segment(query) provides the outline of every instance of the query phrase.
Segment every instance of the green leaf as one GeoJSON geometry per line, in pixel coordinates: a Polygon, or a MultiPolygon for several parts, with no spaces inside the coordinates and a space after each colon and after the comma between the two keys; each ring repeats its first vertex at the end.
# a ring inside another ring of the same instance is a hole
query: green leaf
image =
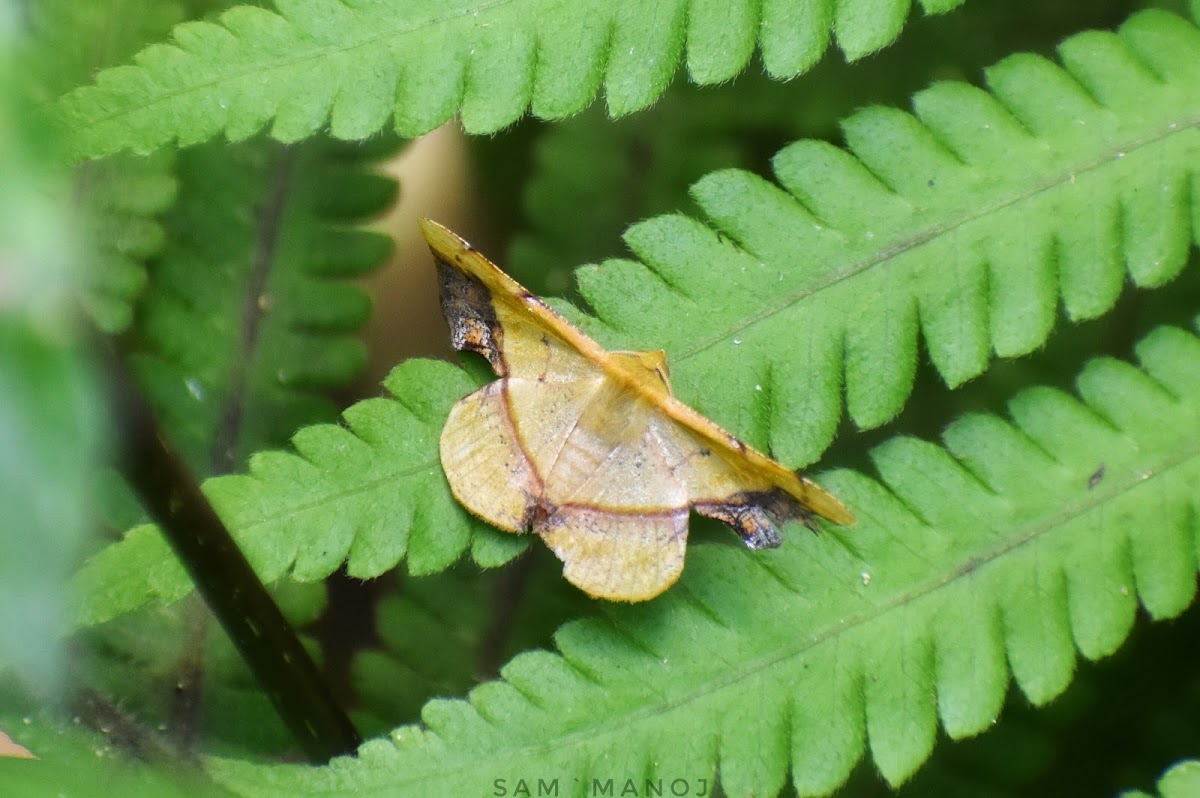
{"type": "MultiPolygon", "coordinates": [[[[676,82],[650,110],[608,123],[597,106],[542,131],[533,151],[533,170],[525,179],[522,208],[535,230],[512,241],[503,266],[534,292],[561,294],[572,289],[572,266],[610,253],[629,222],[649,215],[668,212],[687,202],[687,187],[709,171],[752,163],[764,137],[779,143],[794,139],[805,127],[789,102],[779,101],[783,86],[751,72],[738,78],[736,85],[716,90],[676,82]]],[[[789,96],[809,96],[799,84],[787,86],[789,96]]]]}
{"type": "MultiPolygon", "coordinates": [[[[637,220],[691,206],[687,188],[708,173],[732,167],[760,172],[770,154],[800,137],[839,139],[838,120],[871,103],[907,103],[911,94],[935,77],[946,78],[946,64],[954,64],[954,74],[970,76],[1017,48],[1048,52],[1068,34],[1091,22],[1108,25],[1113,13],[1104,3],[1084,8],[1067,0],[1055,0],[1032,7],[986,0],[971,5],[968,13],[926,19],[908,29],[895,45],[869,59],[850,64],[835,58],[825,59],[802,78],[781,84],[752,69],[720,87],[702,87],[677,79],[651,109],[618,120],[606,121],[603,107],[593,106],[580,115],[538,129],[529,167],[518,172],[522,186],[521,227],[500,263],[534,293],[560,295],[573,290],[573,266],[614,255],[620,234],[637,220]]],[[[518,178],[497,173],[513,158],[500,150],[507,139],[477,141],[484,151],[477,157],[490,181],[506,186],[518,178]]],[[[508,203],[493,203],[494,225],[507,222],[508,203]]]]}
{"type": "MultiPolygon", "coordinates": [[[[162,246],[164,235],[158,218],[174,199],[173,154],[164,152],[147,157],[118,156],[79,167],[72,190],[87,234],[87,247],[81,252],[84,278],[80,299],[95,323],[106,333],[119,333],[128,327],[132,318],[132,305],[146,284],[145,264],[162,246]]],[[[60,0],[43,0],[30,6],[31,45],[27,53],[29,92],[43,104],[90,79],[99,69],[121,63],[149,42],[166,35],[182,17],[179,4],[162,0],[119,0],[101,5],[60,0]],[[112,15],[124,21],[118,26],[111,23],[112,15]],[[77,46],[80,41],[91,42],[90,47],[77,46]]]]}
{"type": "Polygon", "coordinates": [[[843,0],[835,5],[834,28],[839,44],[850,60],[854,60],[881,48],[892,41],[899,33],[908,14],[909,0],[893,0],[887,3],[875,3],[868,0],[843,0]]]}
{"type": "MultiPolygon", "coordinates": [[[[137,720],[148,736],[160,732],[175,741],[188,734],[200,739],[203,749],[229,756],[268,755],[295,755],[295,740],[230,639],[217,624],[206,624],[207,608],[198,603],[182,602],[170,607],[148,607],[86,631],[77,637],[73,673],[101,696],[110,696],[121,712],[137,720]],[[180,703],[196,702],[202,723],[180,713],[180,703]],[[190,723],[192,728],[179,728],[190,723]]],[[[287,583],[275,586],[273,594],[291,624],[299,629],[313,622],[326,608],[324,585],[287,583]]],[[[311,650],[317,648],[311,640],[304,641],[311,650]]]]}
{"type": "MultiPolygon", "coordinates": [[[[273,581],[286,573],[301,581],[325,578],[345,561],[350,575],[368,579],[392,568],[404,557],[412,574],[443,571],[467,549],[473,536],[506,537],[518,543],[484,548],[492,557],[482,564],[495,565],[520,552],[525,542],[473,522],[453,499],[435,455],[443,419],[454,401],[475,387],[458,368],[434,361],[411,360],[396,369],[384,384],[394,399],[368,399],[345,411],[344,426],[331,424],[308,427],[293,437],[294,452],[263,452],[250,458],[248,474],[210,478],[203,487],[263,580],[273,581]]],[[[79,572],[76,623],[95,624],[152,601],[172,601],[189,593],[192,586],[155,527],[133,528],[122,541],[101,551],[79,572]]]]}
{"type": "Polygon", "coordinates": [[[1029,54],[1010,57],[988,71],[992,94],[962,83],[940,83],[914,97],[915,116],[890,108],[867,108],[843,122],[850,152],[815,140],[796,142],[772,160],[782,188],[749,173],[731,170],[710,174],[692,188],[708,224],[675,214],[636,224],[624,237],[641,261],[613,260],[578,270],[579,289],[598,319],[576,318],[603,343],[619,349],[666,348],[676,391],[685,401],[793,467],[811,463],[826,449],[841,421],[842,391],[849,416],[860,428],[875,428],[896,416],[910,393],[921,338],[932,363],[951,387],[984,372],[992,354],[1014,358],[1044,344],[1062,308],[1071,319],[1093,318],[1111,308],[1126,278],[1141,286],[1161,286],[1183,268],[1198,224],[1187,199],[1195,189],[1199,138],[1193,120],[1200,111],[1200,31],[1166,12],[1148,11],[1131,18],[1116,34],[1090,31],[1067,40],[1060,48],[1065,67],[1029,54]]]}
{"type": "Polygon", "coordinates": [[[230,471],[257,449],[282,444],[300,426],[336,418],[335,408],[325,394],[352,381],[366,361],[364,348],[354,335],[370,314],[370,300],[352,280],[378,267],[391,248],[386,236],[345,226],[379,212],[395,195],[395,183],[367,171],[366,155],[319,140],[288,148],[262,139],[233,146],[201,146],[179,154],[180,200],[164,221],[171,242],[155,264],[152,284],[140,306],[136,335],[132,342],[139,378],[177,446],[200,475],[230,471]]]}
{"type": "Polygon", "coordinates": [[[361,795],[475,794],[499,778],[534,773],[569,784],[613,777],[710,779],[717,771],[727,794],[775,794],[789,772],[800,795],[825,795],[837,788],[866,751],[891,785],[902,783],[930,755],[939,721],[952,738],[975,735],[994,724],[1011,677],[1029,700],[1042,705],[1060,693],[1072,676],[1078,651],[1091,660],[1109,655],[1125,640],[1140,602],[1156,618],[1176,616],[1192,601],[1195,591],[1194,487],[1200,472],[1200,337],[1177,328],[1158,328],[1137,346],[1139,366],[1102,357],[1087,364],[1077,380],[1079,399],[1051,388],[1028,388],[1011,400],[1008,418],[970,413],[947,428],[943,446],[901,436],[872,452],[879,480],[851,471],[828,472],[821,480],[854,508],[861,520],[851,531],[805,538],[797,528],[782,549],[751,555],[734,545],[695,545],[680,586],[649,605],[605,607],[605,617],[569,623],[555,635],[559,653],[520,654],[501,671],[503,679],[474,689],[466,701],[431,701],[419,726],[405,727],[327,769],[278,768],[214,759],[209,771],[241,796],[302,795],[341,790],[361,795]]]}
{"type": "MultiPolygon", "coordinates": [[[[1165,773],[1157,785],[1159,795],[1163,798],[1192,798],[1200,794],[1200,762],[1189,760],[1178,763],[1165,773]]],[[[1150,794],[1137,790],[1122,792],[1121,798],[1153,798],[1150,794]]]]}
{"type": "MultiPolygon", "coordinates": [[[[1058,692],[1074,680],[1073,694],[1089,680],[1075,678],[1078,651],[1097,658],[1121,643],[1139,602],[1156,616],[1170,616],[1192,601],[1196,577],[1194,462],[1198,373],[1195,337],[1178,331],[1158,332],[1141,345],[1144,373],[1105,359],[1085,370],[1080,382],[1084,405],[1050,388],[1032,390],[1011,404],[1015,425],[977,414],[964,417],[946,433],[944,449],[906,437],[876,449],[873,476],[837,471],[828,484],[871,517],[836,539],[811,537],[792,529],[784,551],[752,556],[732,545],[726,532],[717,546],[710,531],[696,524],[691,562],[683,582],[662,600],[639,608],[596,608],[598,616],[565,627],[559,637],[560,654],[536,651],[518,657],[505,670],[506,680],[475,689],[468,702],[443,700],[428,705],[424,727],[403,727],[394,736],[401,747],[380,740],[366,747],[362,763],[340,761],[327,770],[268,767],[261,757],[263,745],[244,763],[217,762],[213,769],[241,792],[423,794],[466,789],[470,795],[494,792],[497,775],[514,779],[530,771],[561,779],[564,793],[575,777],[590,787],[589,776],[615,780],[617,794],[624,778],[675,778],[682,774],[693,788],[719,775],[727,794],[826,791],[852,768],[862,780],[877,782],[876,770],[896,782],[922,762],[940,727],[956,738],[992,726],[1010,681],[1018,683],[1010,709],[1062,696],[1035,717],[1049,726],[1080,702],[1058,692]],[[460,765],[467,766],[460,783],[450,783],[460,765]]],[[[1077,318],[1105,313],[1127,273],[1148,286],[1170,276],[1154,264],[1162,253],[1181,262],[1190,251],[1195,218],[1188,201],[1194,188],[1195,152],[1165,154],[1160,172],[1136,183],[1159,158],[1143,155],[1142,170],[1092,181],[1091,203],[1064,203],[994,226],[991,239],[967,238],[1030,197],[1023,193],[988,192],[1004,169],[1049,180],[1047,192],[1061,191],[1047,163],[1069,163],[1072,148],[1083,154],[1116,129],[1150,132],[1138,141],[1143,153],[1156,141],[1195,135],[1191,77],[1159,80],[1155,65],[1195,49],[1186,35],[1173,43],[1135,50],[1136,58],[1098,73],[1063,49],[1070,72],[1040,69],[1036,60],[1024,62],[1034,75],[1024,88],[1001,92],[1002,79],[993,81],[1019,132],[1045,144],[1042,163],[1003,164],[1000,156],[965,158],[985,132],[948,139],[945,124],[930,124],[919,106],[916,132],[952,154],[949,168],[934,160],[932,166],[952,170],[956,160],[979,172],[977,182],[954,192],[968,220],[956,226],[915,229],[932,240],[955,235],[977,249],[985,265],[954,271],[932,258],[925,273],[942,275],[919,286],[936,293],[918,293],[914,323],[900,313],[884,323],[877,314],[891,307],[877,298],[914,293],[912,273],[894,253],[922,246],[899,235],[890,250],[855,250],[847,244],[841,266],[878,262],[873,281],[851,272],[842,290],[860,302],[849,311],[834,311],[840,337],[862,325],[853,353],[844,345],[819,351],[823,368],[809,374],[803,398],[828,392],[839,405],[848,373],[863,377],[855,401],[869,409],[879,386],[905,394],[902,370],[879,353],[895,343],[874,339],[914,327],[924,333],[926,350],[940,340],[943,361],[935,361],[943,377],[954,372],[946,367],[947,350],[961,363],[981,348],[985,367],[997,341],[1036,347],[1038,325],[1056,322],[1062,306],[1077,318]],[[1113,103],[1102,87],[1148,70],[1154,78],[1138,87],[1152,113],[1159,99],[1180,113],[1177,132],[1138,128],[1144,109],[1113,103]],[[1056,113],[1086,120],[1078,137],[1047,130],[1056,113]],[[1159,205],[1155,191],[1178,177],[1186,188],[1159,205]],[[1045,246],[1022,237],[1028,229],[1036,239],[1052,229],[1050,260],[1026,257],[1043,253],[1045,246]],[[1068,101],[1072,85],[1103,108],[1087,117],[1088,104],[1068,101]],[[992,310],[998,307],[1016,315],[993,325],[992,310]],[[958,312],[959,297],[969,297],[972,314],[958,312]],[[1064,83],[1067,100],[1046,89],[1064,83]],[[979,201],[972,185],[993,201],[979,201]],[[1174,94],[1166,101],[1155,92],[1174,94]]],[[[391,440],[371,437],[351,420],[300,436],[301,453],[257,457],[253,475],[209,483],[215,493],[230,485],[225,506],[248,514],[265,507],[272,520],[247,527],[248,540],[265,531],[258,544],[286,572],[306,563],[301,571],[306,577],[331,571],[374,530],[360,522],[394,521],[428,527],[431,539],[446,528],[452,545],[485,563],[501,562],[526,543],[522,537],[475,533],[444,495],[433,453],[441,415],[458,394],[478,383],[443,365],[396,382],[403,390],[403,410],[418,409],[409,426],[388,421],[395,400],[375,400],[376,427],[398,430],[395,438],[412,447],[396,454],[391,440]],[[372,494],[373,469],[382,463],[379,490],[372,494]],[[322,512],[305,503],[310,500],[332,506],[322,512]],[[418,478],[411,469],[423,466],[431,470],[418,478]]],[[[715,203],[737,200],[733,219],[765,234],[775,224],[776,249],[744,259],[745,247],[732,247],[732,258],[672,237],[675,229],[664,223],[661,237],[643,236],[640,257],[658,267],[660,256],[677,257],[690,268],[667,273],[658,297],[645,303],[641,314],[615,315],[603,307],[599,321],[571,312],[609,343],[656,347],[660,330],[678,337],[674,356],[705,342],[692,334],[713,319],[760,324],[752,309],[725,311],[724,302],[743,307],[742,278],[748,295],[780,299],[768,278],[753,287],[753,260],[760,259],[790,275],[805,274],[804,249],[789,250],[789,236],[811,220],[797,221],[779,208],[799,205],[795,197],[772,189],[785,203],[756,202],[751,190],[739,199],[740,184],[732,182],[729,197],[710,197],[715,203]]],[[[404,710],[420,699],[422,678],[464,677],[463,664],[473,656],[464,626],[452,622],[471,614],[470,598],[450,589],[425,594],[435,605],[425,613],[382,613],[378,631],[386,649],[376,661],[385,663],[367,675],[375,681],[365,711],[404,710]],[[428,670],[415,674],[395,667],[404,655],[420,657],[426,645],[428,670]],[[408,638],[401,630],[413,617],[427,620],[427,633],[408,638]],[[465,638],[447,642],[433,633],[439,631],[465,638]],[[407,680],[389,689],[387,678],[407,680]]],[[[712,393],[702,380],[680,387],[680,364],[676,363],[676,385],[690,403],[710,402],[727,410],[719,419],[740,433],[749,430],[770,446],[782,428],[785,437],[805,432],[809,419],[805,404],[792,404],[779,413],[777,385],[797,377],[795,351],[806,346],[815,328],[781,325],[755,350],[769,366],[765,379],[712,393]]],[[[1058,365],[1061,343],[1083,341],[1095,351],[1121,351],[1143,319],[1169,319],[1152,295],[1130,290],[1103,326],[1095,322],[1052,338],[1050,353],[997,365],[987,380],[929,403],[908,401],[927,429],[941,429],[947,419],[946,405],[976,405],[982,390],[1000,383],[1030,385],[1029,374],[1049,361],[1058,365]]],[[[154,530],[105,552],[109,570],[90,571],[96,582],[81,581],[84,601],[95,601],[99,613],[119,612],[188,589],[162,545],[154,542],[154,530]]],[[[846,126],[865,184],[884,182],[882,218],[893,204],[903,208],[921,197],[921,171],[930,163],[928,148],[905,145],[903,122],[894,123],[886,112],[867,112],[862,129],[846,126]],[[889,147],[895,151],[882,157],[877,151],[889,147]]],[[[236,689],[226,694],[239,713],[217,710],[212,752],[235,757],[245,714],[261,715],[261,695],[236,689]]],[[[814,216],[824,226],[871,232],[876,207],[854,209],[861,195],[835,190],[813,202],[803,182],[786,186],[822,212],[832,209],[851,221],[838,227],[814,216]]],[[[1148,749],[1171,737],[1186,742],[1188,693],[1176,689],[1175,725],[1166,730],[1152,707],[1141,706],[1142,717],[1153,718],[1152,734],[1138,735],[1138,745],[1148,749]]],[[[993,764],[1008,756],[1009,771],[1044,767],[1055,759],[1053,743],[1032,753],[1018,741],[1015,749],[1002,747],[993,764]]],[[[1116,689],[1129,697],[1112,702],[1109,685],[1091,686],[1096,703],[1145,704],[1147,691],[1123,682],[1116,689]]],[[[1191,269],[1167,288],[1173,302],[1195,306],[1196,273],[1191,269]]],[[[727,368],[741,370],[746,337],[735,331],[728,333],[727,368]]],[[[390,528],[380,532],[379,563],[410,542],[390,528]]],[[[349,204],[372,192],[361,186],[328,192],[349,204]]],[[[742,26],[735,13],[724,46],[737,52],[742,26]]],[[[816,281],[811,300],[819,306],[836,289],[816,281]]],[[[1074,748],[1092,749],[1060,727],[1055,739],[1074,748]]],[[[1006,790],[1022,795],[1018,781],[988,784],[993,795],[1006,790]]],[[[436,568],[446,548],[432,545],[422,561],[436,568]]],[[[97,631],[101,641],[120,638],[109,631],[137,619],[126,618],[97,631]]],[[[1174,760],[1180,752],[1164,747],[1152,756],[1155,763],[1174,760]]],[[[719,221],[717,243],[741,242],[719,221]]],[[[636,274],[641,264],[616,264],[613,275],[636,274]]],[[[1084,173],[1095,175],[1112,166],[1100,157],[1084,173]]],[[[371,420],[362,404],[351,409],[348,419],[371,420]]],[[[1178,637],[1187,627],[1173,624],[1156,634],[1178,637]]],[[[175,230],[205,232],[214,228],[183,222],[175,230]]],[[[722,31],[700,27],[694,36],[721,37],[722,31]]],[[[1048,375],[1055,386],[1076,366],[1048,375]]],[[[181,282],[206,300],[216,293],[181,282]]],[[[919,396],[925,400],[939,390],[923,384],[919,396]]],[[[103,789],[103,775],[82,788],[103,789]]],[[[900,428],[913,428],[913,414],[906,413],[900,428]]],[[[912,344],[913,359],[922,358],[920,342],[912,344]]],[[[916,365],[919,380],[935,373],[916,365]]],[[[639,283],[630,278],[624,290],[630,294],[639,283]]],[[[477,587],[498,575],[470,580],[477,587]]],[[[1130,41],[1132,21],[1119,36],[1130,41]]],[[[125,674],[129,685],[137,685],[137,674],[125,674]]],[[[1001,728],[1013,728],[1009,710],[1001,728]]],[[[1113,771],[1132,758],[1123,753],[1113,771]]],[[[94,645],[89,631],[79,645],[94,645]]],[[[932,794],[963,794],[967,791],[940,790],[932,794]]],[[[1106,748],[1096,747],[1092,756],[1105,756],[1106,748]]],[[[829,414],[837,425],[840,406],[829,414]]],[[[673,14],[676,5],[655,10],[673,14]]],[[[968,746],[945,746],[960,753],[968,746]]],[[[1192,29],[1171,21],[1176,30],[1192,29]]],[[[810,452],[824,449],[818,440],[810,452]]],[[[457,573],[470,574],[469,563],[457,573]]],[[[1088,665],[1089,675],[1102,670],[1088,665]]],[[[213,692],[224,693],[224,681],[213,692]]]]}
{"type": "MultiPolygon", "coordinates": [[[[488,133],[512,124],[528,110],[545,119],[563,118],[583,110],[603,88],[611,115],[631,114],[655,101],[685,58],[692,80],[704,84],[725,82],[746,68],[757,42],[770,76],[787,79],[811,67],[827,48],[831,24],[849,57],[858,57],[895,39],[907,15],[907,0],[851,0],[843,2],[668,0],[656,3],[538,0],[387,3],[380,0],[277,0],[278,12],[242,5],[223,13],[217,22],[189,22],[175,27],[170,41],[143,50],[130,65],[101,72],[94,85],[68,94],[55,109],[77,157],[96,157],[124,149],[147,152],[171,141],[190,146],[221,133],[237,141],[269,127],[272,137],[289,143],[327,127],[337,139],[361,139],[379,132],[390,119],[402,137],[426,133],[458,113],[469,133],[488,133]]],[[[951,3],[927,2],[929,13],[945,10],[951,3]]]]}
{"type": "MultiPolygon", "coordinates": [[[[778,154],[775,165],[791,194],[744,172],[719,172],[699,182],[694,193],[718,230],[677,214],[644,222],[627,233],[628,242],[645,262],[617,261],[579,271],[581,291],[598,316],[570,315],[612,349],[667,348],[676,392],[686,401],[791,466],[811,462],[826,448],[840,421],[843,384],[850,415],[860,426],[878,426],[898,412],[911,389],[920,329],[931,358],[948,382],[955,385],[987,368],[990,348],[1005,356],[1019,354],[1045,342],[1059,297],[1070,314],[1088,317],[1111,307],[1126,271],[1139,283],[1157,285],[1182,269],[1194,222],[1182,211],[1200,141],[1185,121],[1200,108],[1200,81],[1186,77],[1200,68],[1200,31],[1162,11],[1132,17],[1119,34],[1086,33],[1063,44],[1068,63],[1091,76],[1121,53],[1110,82],[1087,76],[1092,94],[1086,96],[1067,72],[1033,56],[1013,56],[991,71],[1000,99],[963,84],[941,84],[917,96],[926,121],[890,109],[868,109],[845,123],[860,159],[824,143],[801,141],[778,154]],[[1121,208],[1121,247],[1112,250],[1096,225],[1105,208],[1121,208]],[[1146,83],[1138,58],[1154,64],[1162,78],[1146,83]],[[1090,96],[1121,97],[1106,108],[1090,96]]],[[[322,579],[347,558],[352,575],[373,577],[408,555],[412,573],[441,571],[471,545],[471,525],[445,488],[434,444],[446,410],[471,384],[453,370],[417,363],[399,370],[388,387],[417,418],[389,403],[363,402],[345,415],[350,430],[319,426],[294,440],[302,455],[259,455],[250,477],[214,483],[210,494],[268,582],[290,569],[298,579],[322,579]],[[366,424],[420,427],[414,437],[382,435],[366,424]],[[398,439],[385,451],[370,438],[398,439]],[[430,499],[405,505],[402,496],[423,496],[430,499]]],[[[81,576],[88,607],[77,620],[91,623],[157,598],[168,600],[186,594],[188,585],[146,528],[92,561],[81,576]],[[160,565],[130,573],[120,564],[123,558],[160,565]]],[[[487,532],[475,552],[482,565],[503,562],[525,544],[522,539],[487,532]]],[[[1040,671],[1051,693],[1066,678],[1062,665],[1057,673],[1040,671]]],[[[1062,634],[1047,618],[1046,639],[1062,634]]]]}
{"type": "Polygon", "coordinates": [[[120,155],[80,166],[76,181],[77,193],[92,246],[86,264],[83,303],[98,327],[109,334],[124,332],[132,322],[134,303],[147,284],[146,261],[158,254],[164,243],[164,231],[159,217],[174,201],[177,188],[173,173],[174,157],[167,152],[143,157],[120,155]]]}
{"type": "MultiPolygon", "coordinates": [[[[395,183],[366,170],[366,161],[389,151],[383,142],[363,147],[316,141],[288,148],[264,139],[229,147],[200,146],[179,155],[180,199],[165,220],[171,241],[155,265],[153,281],[140,306],[138,322],[130,339],[140,381],[162,418],[172,442],[199,475],[224,473],[242,464],[255,450],[284,443],[298,427],[337,416],[325,392],[345,385],[365,363],[364,347],[353,335],[366,318],[371,306],[363,290],[349,281],[376,268],[391,248],[386,236],[345,226],[377,212],[395,196],[395,183]]],[[[76,616],[96,623],[142,605],[154,597],[170,601],[192,591],[191,581],[155,527],[141,525],[119,542],[100,551],[81,574],[76,616]]],[[[273,543],[250,545],[277,575],[292,564],[297,539],[270,553],[273,543]]],[[[346,549],[333,549],[305,566],[327,576],[344,558],[346,549]]],[[[310,528],[313,551],[324,548],[320,521],[310,528]]],[[[291,536],[285,519],[280,519],[283,538],[291,536]]],[[[340,518],[331,528],[346,530],[340,518]]],[[[261,529],[261,516],[250,527],[261,529]]]]}
{"type": "Polygon", "coordinates": [[[28,5],[27,26],[30,34],[29,73],[35,84],[33,94],[39,102],[47,102],[91,80],[98,70],[126,62],[149,43],[168,34],[172,27],[183,19],[183,10],[180,3],[173,0],[109,0],[103,5],[62,0],[39,0],[28,5]],[[91,47],[78,46],[82,40],[88,41],[91,47]],[[120,19],[122,24],[114,25],[113,19],[120,19]]]}
{"type": "Polygon", "coordinates": [[[428,577],[401,577],[398,592],[382,598],[377,606],[374,628],[381,645],[356,654],[351,673],[359,706],[372,708],[363,731],[370,727],[380,733],[418,716],[422,706],[430,697],[462,694],[485,678],[493,678],[501,664],[525,649],[549,645],[554,630],[566,620],[588,610],[589,599],[560,578],[561,564],[546,552],[530,552],[516,568],[479,573],[476,568],[458,567],[428,577]]]}
{"type": "MultiPolygon", "coordinates": [[[[30,751],[37,759],[29,760],[0,756],[0,781],[7,794],[31,798],[55,798],[66,795],[88,798],[117,795],[127,798],[160,798],[164,796],[189,795],[198,798],[220,798],[231,794],[216,785],[198,768],[172,763],[140,761],[125,748],[131,741],[119,739],[121,729],[111,728],[107,734],[81,728],[78,716],[71,720],[56,716],[42,707],[30,705],[7,683],[0,683],[0,730],[30,751]]],[[[140,754],[148,757],[152,752],[142,750],[140,754]]]]}

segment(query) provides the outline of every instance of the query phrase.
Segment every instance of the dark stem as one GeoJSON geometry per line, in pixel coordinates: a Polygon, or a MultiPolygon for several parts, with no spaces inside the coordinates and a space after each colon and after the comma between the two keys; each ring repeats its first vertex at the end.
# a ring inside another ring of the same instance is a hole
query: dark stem
{"type": "Polygon", "coordinates": [[[314,663],[203,493],[184,462],[171,448],[164,433],[121,358],[107,342],[101,347],[110,377],[122,471],[151,517],[156,521],[213,612],[311,760],[319,764],[337,755],[352,754],[362,739],[338,703],[314,663]]]}
{"type": "Polygon", "coordinates": [[[205,604],[195,596],[190,596],[183,613],[185,627],[183,651],[175,668],[175,678],[170,702],[169,727],[180,750],[190,753],[197,740],[203,707],[204,671],[203,667],[205,644],[210,626],[211,613],[205,604]]]}
{"type": "MultiPolygon", "coordinates": [[[[232,473],[237,465],[247,401],[248,383],[265,308],[269,305],[266,290],[280,234],[280,229],[295,159],[291,147],[280,147],[268,185],[271,190],[258,212],[257,243],[246,286],[240,318],[238,348],[230,360],[229,389],[219,414],[215,439],[210,455],[210,475],[232,473]]],[[[195,742],[201,719],[204,683],[203,663],[204,643],[210,626],[206,614],[193,609],[188,612],[188,638],[176,669],[177,687],[172,700],[172,725],[180,746],[186,750],[195,742]]]]}
{"type": "Polygon", "coordinates": [[[102,696],[89,688],[85,688],[74,695],[68,708],[82,725],[103,734],[110,743],[140,760],[150,762],[172,762],[174,752],[169,742],[152,731],[148,730],[132,716],[112,704],[102,696]]]}
{"type": "Polygon", "coordinates": [[[496,677],[505,658],[505,653],[521,603],[525,596],[534,565],[533,552],[527,550],[503,573],[495,586],[492,598],[492,610],[491,617],[478,653],[476,677],[481,681],[496,677]]]}
{"type": "Polygon", "coordinates": [[[274,166],[270,192],[258,214],[257,244],[243,302],[238,349],[231,361],[229,388],[219,419],[218,429],[211,458],[214,474],[229,473],[237,466],[238,450],[247,399],[248,382],[264,313],[270,302],[266,289],[277,245],[294,162],[294,151],[289,147],[283,147],[274,166]]]}

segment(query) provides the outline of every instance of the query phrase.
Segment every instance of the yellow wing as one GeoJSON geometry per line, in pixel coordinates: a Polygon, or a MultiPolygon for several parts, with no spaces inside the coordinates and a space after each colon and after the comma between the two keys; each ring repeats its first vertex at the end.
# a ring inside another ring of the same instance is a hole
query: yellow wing
{"type": "Polygon", "coordinates": [[[854,522],[853,515],[826,491],[742,443],[671,395],[663,352],[607,352],[450,231],[426,219],[420,225],[437,261],[443,306],[455,348],[481,353],[501,378],[460,401],[452,410],[441,438],[442,464],[455,497],[473,513],[510,532],[533,528],[564,562],[566,578],[593,596],[637,602],[658,595],[676,580],[682,569],[689,507],[731,525],[753,549],[780,544],[778,525],[797,517],[813,528],[815,515],[842,524],[854,522]]]}

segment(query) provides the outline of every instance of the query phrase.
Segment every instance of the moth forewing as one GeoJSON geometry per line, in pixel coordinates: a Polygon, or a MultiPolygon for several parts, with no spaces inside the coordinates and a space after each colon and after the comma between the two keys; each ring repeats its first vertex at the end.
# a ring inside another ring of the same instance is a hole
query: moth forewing
{"type": "Polygon", "coordinates": [[[457,402],[441,435],[441,462],[454,495],[469,511],[507,531],[538,533],[563,562],[567,579],[593,596],[630,602],[654,598],[677,580],[683,566],[689,508],[730,525],[752,549],[780,544],[779,524],[797,518],[811,525],[814,515],[839,524],[853,523],[854,517],[835,497],[739,440],[672,396],[664,352],[607,352],[448,229],[423,218],[420,225],[438,263],[443,305],[454,347],[483,354],[500,378],[457,402]]]}

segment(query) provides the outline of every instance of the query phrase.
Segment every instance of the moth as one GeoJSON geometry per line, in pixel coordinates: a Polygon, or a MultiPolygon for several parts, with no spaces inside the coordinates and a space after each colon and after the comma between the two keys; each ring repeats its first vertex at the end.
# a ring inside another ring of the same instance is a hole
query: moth
{"type": "Polygon", "coordinates": [[[834,496],[731,435],[672,395],[664,351],[606,351],[448,229],[423,218],[419,225],[436,259],[443,310],[455,349],[475,352],[487,359],[498,378],[454,404],[440,437],[441,462],[454,496],[468,511],[507,532],[535,531],[564,563],[564,577],[593,597],[637,603],[658,596],[678,579],[683,567],[690,509],[729,524],[752,550],[779,546],[779,526],[797,518],[815,531],[817,515],[837,524],[853,524],[854,516],[834,496]]]}

